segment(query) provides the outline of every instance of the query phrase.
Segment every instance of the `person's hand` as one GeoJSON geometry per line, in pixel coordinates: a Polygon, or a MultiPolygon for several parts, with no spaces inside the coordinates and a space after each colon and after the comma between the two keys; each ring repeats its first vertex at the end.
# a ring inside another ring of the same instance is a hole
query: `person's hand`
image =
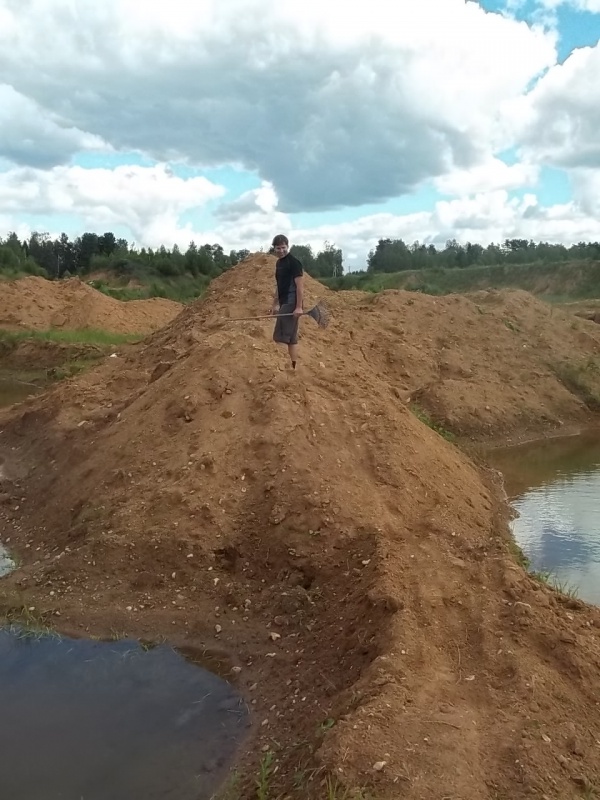
{"type": "Polygon", "coordinates": [[[275,304],[273,304],[271,308],[270,313],[272,315],[277,315],[279,311],[279,305],[275,304]]]}
{"type": "Polygon", "coordinates": [[[303,309],[301,308],[295,308],[293,312],[294,317],[297,318],[298,318],[303,315],[303,309]]]}

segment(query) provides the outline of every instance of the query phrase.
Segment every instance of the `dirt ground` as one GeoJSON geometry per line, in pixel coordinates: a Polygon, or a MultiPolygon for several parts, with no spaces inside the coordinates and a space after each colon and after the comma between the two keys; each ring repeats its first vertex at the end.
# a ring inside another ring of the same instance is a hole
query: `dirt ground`
{"type": "Polygon", "coordinates": [[[0,602],[5,614],[42,620],[69,634],[105,636],[130,635],[154,641],[164,637],[233,682],[248,701],[255,720],[235,797],[253,797],[260,760],[272,751],[271,797],[343,797],[345,788],[379,800],[505,800],[589,798],[600,785],[600,610],[558,594],[529,576],[516,560],[498,475],[471,460],[462,449],[463,442],[552,434],[592,423],[600,327],[519,292],[481,292],[469,297],[432,298],[403,292],[334,294],[307,278],[308,304],[325,297],[334,315],[327,331],[303,319],[300,367],[294,373],[271,340],[271,322],[227,322],[228,318],[264,312],[271,296],[274,258],[256,255],[215,280],[204,298],[185,308],[168,326],[89,371],[0,414],[0,537],[21,559],[20,569],[0,583],[0,602]],[[409,407],[414,404],[460,437],[460,448],[431,429],[409,407]],[[568,364],[583,365],[567,383],[557,376],[568,364]]]}
{"type": "Polygon", "coordinates": [[[116,333],[132,333],[147,334],[163,327],[175,318],[182,308],[181,304],[161,298],[123,302],[107,296],[76,278],[59,281],[50,281],[40,277],[28,277],[13,281],[2,282],[0,294],[0,328],[7,330],[46,330],[53,328],[68,330],[96,329],[116,333]]]}
{"type": "Polygon", "coordinates": [[[592,300],[583,300],[560,304],[565,311],[575,314],[580,317],[600,323],[600,300],[590,299],[592,300]]]}

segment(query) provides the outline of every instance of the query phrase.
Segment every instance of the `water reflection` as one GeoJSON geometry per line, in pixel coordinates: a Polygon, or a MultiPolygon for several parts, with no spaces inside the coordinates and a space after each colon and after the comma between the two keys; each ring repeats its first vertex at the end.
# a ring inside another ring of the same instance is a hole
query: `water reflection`
{"type": "Polygon", "coordinates": [[[246,705],[228,683],[191,664],[165,645],[146,652],[133,641],[101,642],[43,637],[17,630],[0,630],[0,799],[15,800],[138,800],[154,798],[165,800],[209,800],[226,777],[236,750],[246,734],[249,722],[246,705]]]}
{"type": "Polygon", "coordinates": [[[600,435],[586,435],[496,451],[489,456],[490,462],[504,473],[507,493],[512,505],[519,515],[512,523],[514,537],[531,561],[533,570],[551,571],[560,584],[578,588],[578,596],[589,602],[600,604],[600,435]]]}

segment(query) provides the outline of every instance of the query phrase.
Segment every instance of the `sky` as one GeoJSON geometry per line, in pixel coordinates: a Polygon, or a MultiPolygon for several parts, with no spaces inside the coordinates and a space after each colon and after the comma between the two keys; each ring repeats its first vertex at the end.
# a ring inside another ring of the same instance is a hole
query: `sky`
{"type": "Polygon", "coordinates": [[[342,248],[346,270],[362,269],[380,237],[442,246],[450,238],[484,244],[517,238],[569,243],[600,240],[600,0],[281,0],[102,0],[0,0],[0,238],[15,230],[22,238],[35,231],[70,235],[110,231],[141,247],[218,243],[229,249],[266,250],[277,232],[319,251],[327,242],[342,248]]]}

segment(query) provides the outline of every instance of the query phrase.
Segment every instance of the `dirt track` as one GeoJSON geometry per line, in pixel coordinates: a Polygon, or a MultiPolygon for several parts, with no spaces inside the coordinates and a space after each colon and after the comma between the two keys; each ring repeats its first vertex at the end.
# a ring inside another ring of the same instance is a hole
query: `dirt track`
{"type": "Polygon", "coordinates": [[[76,278],[60,281],[50,281],[40,277],[28,277],[14,281],[0,282],[0,329],[11,330],[46,330],[51,328],[67,330],[95,329],[117,333],[147,334],[163,327],[176,317],[183,306],[172,301],[160,298],[123,302],[105,295],[76,278]]]}
{"type": "Polygon", "coordinates": [[[416,418],[406,403],[414,399],[457,434],[477,439],[573,429],[592,420],[591,411],[557,379],[552,364],[598,357],[600,330],[593,323],[553,310],[520,291],[438,299],[404,293],[333,295],[309,280],[308,302],[326,295],[335,317],[327,332],[304,320],[301,369],[293,373],[270,340],[270,323],[222,323],[225,317],[263,312],[271,291],[273,259],[257,256],[214,281],[206,297],[184,310],[169,326],[96,368],[0,415],[0,458],[4,458],[0,534],[24,561],[21,570],[1,584],[2,605],[13,614],[28,606],[67,632],[168,637],[235,681],[255,710],[254,739],[244,761],[251,781],[266,749],[273,749],[278,769],[272,780],[273,796],[323,797],[325,776],[380,798],[499,800],[579,798],[591,786],[600,786],[600,610],[557,595],[528,576],[511,553],[501,493],[493,477],[416,418]]]}

